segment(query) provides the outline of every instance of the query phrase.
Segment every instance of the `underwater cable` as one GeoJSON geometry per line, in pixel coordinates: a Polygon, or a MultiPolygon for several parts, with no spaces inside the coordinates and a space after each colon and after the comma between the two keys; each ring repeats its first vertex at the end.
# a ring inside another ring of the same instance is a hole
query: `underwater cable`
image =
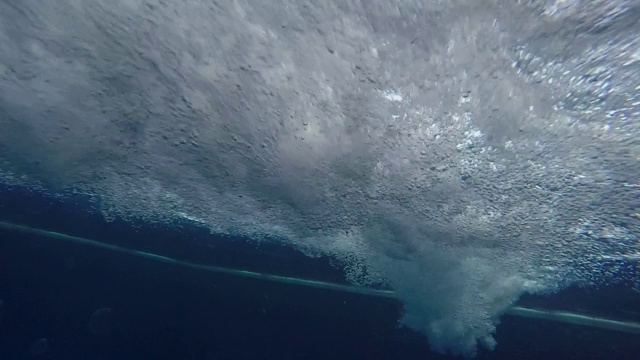
{"type": "Polygon", "coordinates": [[[591,327],[608,330],[618,331],[636,334],[640,334],[640,323],[621,321],[579,314],[563,311],[534,309],[515,306],[506,311],[508,315],[531,318],[555,321],[565,323],[591,327]]]}
{"type": "MultiPolygon", "coordinates": [[[[199,270],[217,273],[301,286],[330,290],[352,293],[377,297],[397,299],[396,294],[390,290],[382,290],[324,282],[236,269],[192,263],[148,252],[140,251],[85,238],[60,233],[7,222],[0,221],[0,229],[31,234],[53,239],[77,243],[144,258],[156,261],[199,270]]],[[[515,306],[507,310],[505,315],[546,320],[595,328],[618,331],[640,335],[640,323],[608,319],[563,311],[536,309],[515,306]]]]}
{"type": "Polygon", "coordinates": [[[0,228],[7,230],[31,234],[53,239],[82,244],[94,247],[140,257],[152,260],[184,267],[205,271],[276,282],[280,283],[353,293],[388,298],[395,298],[394,292],[386,290],[382,290],[353,286],[303,279],[249,271],[215,266],[192,263],[148,252],[141,251],[89,239],[41,229],[0,221],[0,228]]]}

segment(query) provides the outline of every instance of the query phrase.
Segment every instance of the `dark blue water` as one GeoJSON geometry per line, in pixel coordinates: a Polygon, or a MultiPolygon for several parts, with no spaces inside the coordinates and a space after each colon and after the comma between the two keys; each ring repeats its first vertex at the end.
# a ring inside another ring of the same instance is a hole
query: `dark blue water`
{"type": "MultiPolygon", "coordinates": [[[[0,359],[118,359],[446,359],[450,357],[431,352],[424,337],[398,325],[403,305],[396,300],[281,284],[199,271],[96,248],[16,232],[0,231],[0,359]]],[[[249,239],[213,235],[190,224],[134,224],[121,221],[105,222],[100,215],[90,212],[91,205],[88,199],[72,195],[63,201],[22,189],[13,188],[0,190],[0,220],[62,232],[194,262],[345,284],[340,264],[325,258],[311,259],[292,249],[279,245],[277,239],[257,243],[249,239]]],[[[496,334],[498,346],[494,352],[480,352],[479,359],[640,359],[640,337],[634,335],[539,320],[505,317],[496,334]]],[[[520,303],[528,306],[569,310],[629,320],[640,321],[640,297],[623,284],[599,289],[571,289],[549,297],[525,297],[520,303]]]]}

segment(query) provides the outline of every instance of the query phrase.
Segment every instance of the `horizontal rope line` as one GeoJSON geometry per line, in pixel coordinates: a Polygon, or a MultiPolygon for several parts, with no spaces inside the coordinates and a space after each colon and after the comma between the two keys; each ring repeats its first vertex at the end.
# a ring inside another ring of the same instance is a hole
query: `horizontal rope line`
{"type": "Polygon", "coordinates": [[[324,282],[276,275],[244,270],[233,269],[222,267],[192,263],[152,253],[131,249],[94,240],[26,226],[0,221],[0,228],[7,230],[31,234],[53,239],[60,240],[87,245],[112,251],[131,255],[165,263],[172,264],[188,268],[217,273],[257,279],[288,284],[331,290],[388,298],[395,298],[395,293],[387,290],[381,290],[324,282]]]}
{"type": "MultiPolygon", "coordinates": [[[[26,233],[41,236],[47,238],[65,241],[86,245],[166,263],[193,269],[229,275],[295,285],[385,298],[398,299],[394,291],[382,290],[338,284],[320,281],[296,278],[236,269],[192,263],[156,254],[131,249],[94,240],[7,222],[0,221],[0,228],[10,231],[26,233]]],[[[506,315],[544,320],[636,334],[640,334],[640,323],[613,320],[604,318],[590,316],[563,311],[536,309],[515,306],[505,311],[506,315]]]]}

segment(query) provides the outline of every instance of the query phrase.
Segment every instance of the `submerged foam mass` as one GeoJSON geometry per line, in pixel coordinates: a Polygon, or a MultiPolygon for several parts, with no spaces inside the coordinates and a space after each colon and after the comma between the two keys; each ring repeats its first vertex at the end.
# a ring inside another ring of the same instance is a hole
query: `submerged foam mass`
{"type": "Polygon", "coordinates": [[[638,4],[632,1],[530,1],[525,3],[496,1],[251,1],[154,0],[82,1],[8,0],[0,4],[0,180],[40,187],[52,192],[70,188],[96,196],[104,216],[166,221],[181,216],[207,223],[213,231],[282,238],[312,254],[329,254],[349,262],[350,280],[363,284],[385,278],[406,303],[405,323],[427,334],[434,349],[473,356],[478,346],[495,347],[492,335],[502,313],[524,292],[549,292],[570,284],[592,284],[615,280],[621,267],[638,258],[640,215],[640,144],[637,140],[640,109],[640,54],[638,4]]]}

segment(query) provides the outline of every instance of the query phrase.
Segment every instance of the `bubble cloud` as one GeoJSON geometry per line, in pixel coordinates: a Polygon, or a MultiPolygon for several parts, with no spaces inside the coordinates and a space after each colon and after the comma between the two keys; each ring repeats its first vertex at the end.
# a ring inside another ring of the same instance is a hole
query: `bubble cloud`
{"type": "Polygon", "coordinates": [[[619,279],[621,268],[638,259],[640,218],[640,144],[637,140],[640,109],[640,52],[638,8],[632,1],[480,1],[251,1],[156,0],[74,1],[21,0],[0,2],[0,181],[39,187],[53,193],[72,188],[95,197],[104,216],[165,222],[180,217],[196,219],[216,232],[278,238],[311,254],[328,254],[347,262],[351,281],[364,285],[384,279],[396,290],[406,305],[404,323],[427,334],[434,350],[472,356],[478,347],[494,348],[492,335],[502,313],[524,293],[552,292],[570,284],[590,285],[619,279]]]}

